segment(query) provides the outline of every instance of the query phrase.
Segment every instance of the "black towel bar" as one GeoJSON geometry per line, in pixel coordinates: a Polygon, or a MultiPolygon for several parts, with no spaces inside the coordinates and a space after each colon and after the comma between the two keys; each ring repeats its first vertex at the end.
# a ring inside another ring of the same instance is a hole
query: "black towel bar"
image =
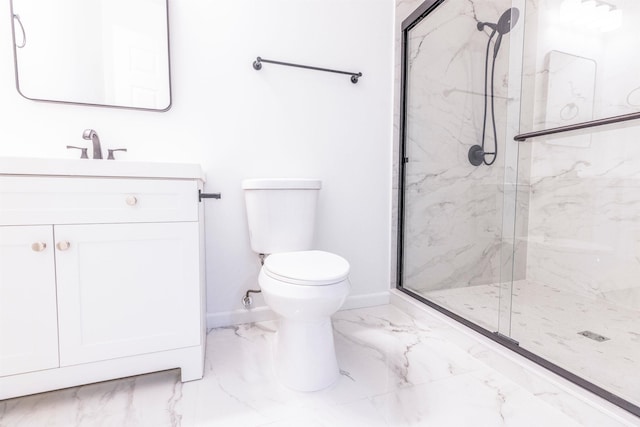
{"type": "Polygon", "coordinates": [[[358,79],[362,76],[362,72],[357,72],[359,73],[344,71],[310,66],[277,61],[264,59],[258,56],[253,63],[253,68],[256,70],[262,70],[262,63],[267,63],[286,66],[308,69],[327,72],[350,75],[351,77],[351,82],[355,84],[358,83],[358,79]]]}

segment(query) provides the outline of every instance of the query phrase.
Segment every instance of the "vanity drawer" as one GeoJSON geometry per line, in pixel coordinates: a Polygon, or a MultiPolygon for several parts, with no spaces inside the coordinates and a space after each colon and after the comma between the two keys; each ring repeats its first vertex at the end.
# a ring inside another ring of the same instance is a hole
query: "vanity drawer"
{"type": "Polygon", "coordinates": [[[0,176],[0,225],[109,223],[198,221],[198,182],[192,180],[93,178],[22,176],[0,176]]]}

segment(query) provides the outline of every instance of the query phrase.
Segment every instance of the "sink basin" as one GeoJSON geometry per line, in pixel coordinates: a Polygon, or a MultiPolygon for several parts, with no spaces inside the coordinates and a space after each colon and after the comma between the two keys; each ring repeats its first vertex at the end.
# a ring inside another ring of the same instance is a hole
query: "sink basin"
{"type": "Polygon", "coordinates": [[[174,163],[102,160],[86,159],[65,159],[0,157],[0,175],[34,175],[67,176],[104,177],[169,178],[199,179],[204,181],[205,177],[199,164],[185,163],[174,163]]]}

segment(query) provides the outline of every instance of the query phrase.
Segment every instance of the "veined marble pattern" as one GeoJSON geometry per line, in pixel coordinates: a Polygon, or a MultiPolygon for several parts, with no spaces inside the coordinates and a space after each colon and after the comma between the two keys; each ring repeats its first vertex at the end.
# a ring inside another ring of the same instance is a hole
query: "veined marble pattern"
{"type": "Polygon", "coordinates": [[[595,296],[615,295],[621,291],[639,289],[637,278],[640,273],[639,255],[640,251],[640,199],[637,194],[640,189],[640,150],[637,143],[638,128],[593,134],[590,149],[549,145],[543,142],[536,144],[533,153],[528,222],[528,239],[527,278],[569,289],[577,293],[595,296]]]}
{"type": "Polygon", "coordinates": [[[208,334],[205,375],[202,380],[181,384],[177,371],[168,371],[8,400],[0,402],[0,426],[22,427],[29,426],[223,426],[346,426],[350,427],[401,426],[558,426],[567,427],[583,425],[604,426],[633,425],[591,409],[583,403],[573,407],[549,389],[531,392],[482,362],[484,352],[475,345],[460,347],[451,336],[451,327],[436,318],[416,320],[391,305],[339,312],[334,317],[337,352],[342,374],[337,383],[326,390],[314,393],[299,393],[286,389],[277,382],[272,371],[271,351],[275,333],[276,322],[265,322],[211,330],[208,334]]]}
{"type": "MultiPolygon", "coordinates": [[[[637,279],[640,272],[640,200],[638,196],[640,173],[640,126],[630,125],[602,128],[597,131],[555,135],[530,141],[521,145],[519,186],[529,191],[528,218],[521,221],[520,229],[528,228],[522,235],[528,240],[526,278],[560,287],[585,296],[601,297],[640,312],[639,299],[627,299],[626,295],[637,295],[640,290],[637,279]]],[[[637,18],[640,14],[640,2],[628,0],[616,0],[615,7],[624,15],[621,28],[603,33],[596,29],[563,19],[565,3],[552,0],[526,0],[524,62],[522,105],[525,113],[521,122],[522,131],[558,126],[564,106],[576,107],[581,113],[564,123],[569,123],[630,113],[639,110],[628,97],[633,87],[637,86],[636,72],[640,64],[638,57],[627,55],[628,40],[638,37],[637,18]],[[581,69],[579,76],[574,69],[581,69]]]]}
{"type": "MultiPolygon", "coordinates": [[[[494,165],[474,167],[468,162],[468,150],[482,141],[484,105],[484,80],[485,54],[490,31],[479,32],[477,22],[494,22],[512,5],[510,0],[445,2],[411,30],[408,35],[406,150],[405,181],[403,283],[405,287],[433,290],[451,286],[460,287],[499,281],[503,193],[501,187],[504,179],[506,104],[509,75],[509,36],[504,37],[495,66],[495,114],[497,129],[498,156],[494,165]]],[[[486,151],[493,151],[494,141],[490,117],[488,113],[485,135],[486,151]]]]}
{"type": "MultiPolygon", "coordinates": [[[[637,376],[640,371],[640,311],[629,309],[600,298],[588,297],[560,288],[529,280],[514,281],[512,304],[511,337],[518,341],[522,347],[640,406],[640,383],[637,376]],[[585,329],[607,337],[609,341],[597,342],[577,334],[585,329]]],[[[425,297],[491,330],[497,330],[499,285],[493,284],[426,293],[425,297]]]]}

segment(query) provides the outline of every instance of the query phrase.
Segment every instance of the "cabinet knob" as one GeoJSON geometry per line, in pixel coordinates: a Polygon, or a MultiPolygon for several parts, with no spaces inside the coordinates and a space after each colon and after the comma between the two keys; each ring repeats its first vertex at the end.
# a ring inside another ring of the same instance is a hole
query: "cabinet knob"
{"type": "Polygon", "coordinates": [[[45,248],[46,250],[46,243],[42,242],[36,242],[31,245],[32,250],[36,252],[42,252],[45,248]]]}
{"type": "Polygon", "coordinates": [[[135,206],[139,200],[134,196],[131,195],[126,197],[126,204],[130,206],[135,206]]]}
{"type": "Polygon", "coordinates": [[[69,249],[70,247],[70,242],[66,241],[61,241],[57,243],[56,246],[60,251],[65,251],[69,249]]]}

